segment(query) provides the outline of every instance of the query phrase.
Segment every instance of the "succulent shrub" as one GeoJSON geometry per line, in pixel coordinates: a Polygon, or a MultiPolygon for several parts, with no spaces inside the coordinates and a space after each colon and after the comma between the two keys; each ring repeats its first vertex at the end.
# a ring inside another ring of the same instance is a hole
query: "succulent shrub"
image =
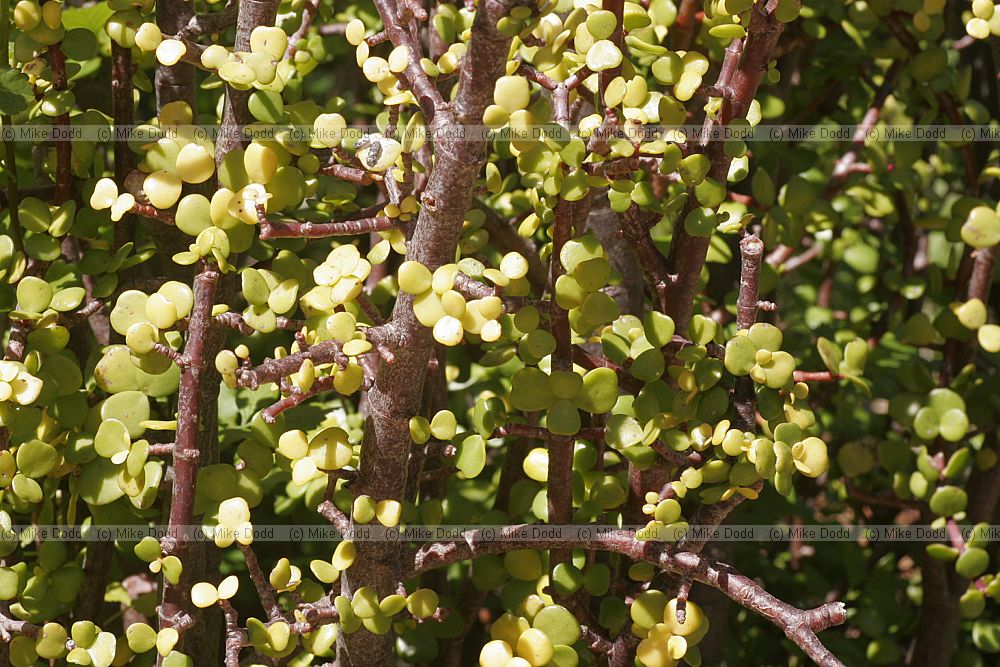
{"type": "Polygon", "coordinates": [[[992,522],[1000,498],[997,258],[1000,248],[997,124],[1000,4],[935,0],[570,0],[450,2],[289,0],[2,0],[0,290],[4,351],[0,374],[0,664],[161,665],[268,664],[696,667],[715,664],[988,665],[1000,651],[1000,581],[992,522]],[[700,531],[729,521],[765,526],[924,525],[940,540],[709,542],[700,531]],[[831,130],[818,141],[790,133],[799,124],[831,130]],[[948,136],[913,129],[949,125],[948,136]]]}

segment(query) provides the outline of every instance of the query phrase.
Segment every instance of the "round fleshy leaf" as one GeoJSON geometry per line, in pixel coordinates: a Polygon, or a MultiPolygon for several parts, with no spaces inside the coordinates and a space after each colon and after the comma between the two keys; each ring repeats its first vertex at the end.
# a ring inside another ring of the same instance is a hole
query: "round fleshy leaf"
{"type": "Polygon", "coordinates": [[[579,411],[573,402],[565,399],[557,399],[546,412],[546,423],[548,430],[557,435],[573,435],[577,433],[581,426],[581,421],[579,411]]]}
{"type": "Polygon", "coordinates": [[[556,399],[549,390],[548,376],[537,368],[527,367],[517,371],[512,378],[510,399],[512,406],[516,409],[528,412],[540,411],[548,409],[556,399]]]}
{"type": "Polygon", "coordinates": [[[549,458],[547,450],[539,447],[531,450],[526,456],[522,463],[522,467],[526,475],[533,480],[542,483],[546,483],[548,478],[548,470],[549,458]]]}
{"type": "Polygon", "coordinates": [[[310,569],[314,575],[323,583],[330,584],[338,580],[340,576],[340,571],[329,562],[318,560],[314,560],[310,562],[310,569]]]}
{"type": "Polygon", "coordinates": [[[780,350],[783,339],[783,335],[780,329],[768,323],[756,323],[750,327],[747,335],[754,344],[757,349],[764,349],[773,352],[780,350]]]}
{"type": "Polygon", "coordinates": [[[950,442],[956,442],[962,439],[968,431],[969,427],[969,420],[965,411],[957,408],[953,408],[940,415],[940,420],[939,431],[941,437],[950,442]]]}
{"type": "Polygon", "coordinates": [[[330,427],[325,429],[312,438],[309,443],[309,456],[319,470],[337,470],[349,464],[353,455],[353,451],[349,443],[347,434],[344,430],[337,427],[330,427]]]}
{"type": "Polygon", "coordinates": [[[101,418],[106,421],[117,421],[124,425],[130,438],[138,438],[146,431],[142,423],[150,418],[149,399],[143,393],[136,391],[126,391],[114,395],[105,400],[101,406],[101,418]]]}
{"type": "Polygon", "coordinates": [[[155,629],[144,623],[133,623],[126,629],[125,633],[129,648],[136,653],[144,653],[152,649],[156,645],[157,635],[155,629]]]}
{"type": "Polygon", "coordinates": [[[961,229],[961,239],[974,248],[988,248],[1000,243],[1000,215],[990,207],[980,206],[972,209],[969,213],[966,220],[961,229]]]}
{"type": "Polygon", "coordinates": [[[206,608],[215,604],[219,598],[219,593],[215,586],[207,582],[198,582],[191,588],[191,599],[193,604],[197,607],[202,608],[206,608]]]}
{"type": "Polygon", "coordinates": [[[757,347],[747,335],[737,335],[726,343],[724,362],[727,371],[733,375],[742,376],[750,373],[754,366],[757,347]]]}
{"type": "Polygon", "coordinates": [[[795,466],[801,473],[809,477],[817,477],[825,472],[829,466],[827,448],[824,441],[816,437],[809,437],[793,446],[792,450],[795,466]]]}
{"type": "Polygon", "coordinates": [[[100,424],[94,439],[94,448],[100,456],[110,459],[120,453],[127,453],[131,445],[128,429],[124,422],[113,418],[107,418],[100,424]]]}
{"type": "Polygon", "coordinates": [[[961,576],[967,579],[974,579],[986,571],[989,565],[989,553],[984,549],[976,547],[972,547],[965,550],[958,558],[955,563],[956,572],[961,576]]]}
{"type": "Polygon", "coordinates": [[[965,490],[956,486],[942,486],[937,488],[931,497],[929,504],[931,511],[940,516],[949,517],[953,516],[965,510],[968,502],[968,496],[965,490]]]}
{"type": "Polygon", "coordinates": [[[59,463],[60,457],[56,449],[50,445],[40,440],[34,439],[26,442],[18,447],[16,455],[16,463],[18,471],[29,478],[39,478],[44,476],[59,463]]]}
{"type": "Polygon", "coordinates": [[[581,636],[580,625],[575,616],[564,607],[557,605],[550,605],[539,611],[532,620],[532,626],[543,631],[554,644],[573,645],[581,636]]]}
{"type": "Polygon", "coordinates": [[[607,443],[618,449],[623,449],[632,446],[641,442],[643,434],[643,428],[636,419],[626,415],[613,415],[607,422],[605,426],[605,436],[607,443]]]}
{"type": "Polygon", "coordinates": [[[16,290],[17,301],[20,308],[28,313],[41,313],[48,307],[53,297],[52,287],[46,281],[34,276],[26,276],[18,282],[16,290]]]}
{"type": "Polygon", "coordinates": [[[578,407],[587,412],[594,414],[599,414],[607,412],[613,408],[618,396],[618,378],[616,372],[608,368],[597,368],[589,371],[584,375],[581,389],[575,400],[578,407]]]}
{"type": "Polygon", "coordinates": [[[250,511],[246,500],[240,496],[223,501],[220,505],[218,515],[219,524],[228,527],[238,527],[243,525],[250,521],[250,511]]]}
{"type": "Polygon", "coordinates": [[[177,630],[173,628],[164,628],[158,632],[156,640],[156,647],[159,654],[164,657],[170,654],[179,639],[179,634],[177,630]]]}
{"type": "Polygon", "coordinates": [[[110,315],[111,325],[116,332],[123,336],[127,333],[128,328],[137,322],[147,322],[145,310],[148,297],[145,293],[137,290],[127,290],[120,295],[110,315]]]}
{"type": "Polygon", "coordinates": [[[595,42],[587,52],[586,61],[588,67],[595,72],[599,72],[617,67],[622,61],[622,54],[618,47],[611,41],[606,39],[595,42]]]}
{"type": "Polygon", "coordinates": [[[239,586],[239,579],[234,575],[230,575],[224,579],[217,588],[219,599],[230,599],[237,593],[239,586]]]}
{"type": "Polygon", "coordinates": [[[459,445],[455,460],[455,466],[468,478],[476,477],[484,468],[486,461],[486,450],[484,438],[477,434],[466,437],[459,445]]]}
{"type": "Polygon", "coordinates": [[[68,312],[73,310],[80,306],[86,296],[86,290],[81,287],[69,287],[60,290],[54,294],[49,305],[52,309],[61,312],[68,312]]]}

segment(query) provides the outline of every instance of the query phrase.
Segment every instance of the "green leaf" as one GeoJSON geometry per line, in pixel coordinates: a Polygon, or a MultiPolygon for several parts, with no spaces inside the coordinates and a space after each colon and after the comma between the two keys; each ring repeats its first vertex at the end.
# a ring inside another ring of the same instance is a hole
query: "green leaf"
{"type": "Polygon", "coordinates": [[[973,579],[985,572],[989,565],[989,556],[987,551],[981,548],[973,547],[965,550],[959,557],[955,564],[956,572],[961,576],[967,579],[973,579]]]}
{"type": "Polygon", "coordinates": [[[466,477],[473,478],[480,474],[485,466],[486,456],[485,439],[481,436],[477,434],[466,437],[458,446],[458,452],[455,459],[455,465],[466,477]]]}
{"type": "Polygon", "coordinates": [[[27,109],[30,101],[34,101],[32,87],[27,76],[18,70],[10,68],[2,68],[0,72],[0,113],[7,115],[14,115],[27,109]]]}
{"type": "Polygon", "coordinates": [[[968,500],[968,496],[965,490],[956,486],[942,486],[935,491],[930,500],[930,508],[932,512],[941,516],[949,517],[965,510],[968,500]]]}

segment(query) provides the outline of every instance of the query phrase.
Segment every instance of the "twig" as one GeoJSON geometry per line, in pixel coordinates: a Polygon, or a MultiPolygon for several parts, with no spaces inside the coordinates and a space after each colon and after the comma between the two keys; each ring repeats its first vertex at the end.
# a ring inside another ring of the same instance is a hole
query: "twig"
{"type": "MultiPolygon", "coordinates": [[[[748,330],[756,321],[758,306],[760,272],[764,249],[764,244],[756,235],[747,235],[740,241],[741,263],[741,279],[737,302],[737,325],[739,330],[748,330]]],[[[734,406],[740,418],[734,427],[744,431],[755,430],[756,418],[756,405],[753,379],[746,375],[735,378],[734,388],[734,406]]]]}
{"type": "Polygon", "coordinates": [[[289,39],[285,57],[290,59],[295,57],[297,49],[297,45],[300,40],[304,39],[310,28],[318,11],[319,5],[319,0],[305,0],[302,9],[302,16],[300,26],[289,39]]]}
{"type": "Polygon", "coordinates": [[[247,638],[246,634],[238,627],[238,613],[232,606],[228,600],[220,599],[218,602],[224,613],[226,624],[225,661],[226,667],[239,667],[239,653],[247,638]]]}
{"type": "MultiPolygon", "coordinates": [[[[72,184],[72,148],[67,131],[64,138],[56,140],[56,190],[54,203],[61,204],[69,200],[72,184]]],[[[48,50],[52,75],[52,85],[55,90],[62,91],[66,90],[68,86],[65,56],[61,48],[61,42],[49,46],[48,50]]],[[[68,129],[70,125],[70,117],[68,111],[56,117],[55,124],[68,129]]]]}
{"type": "Polygon", "coordinates": [[[797,370],[793,372],[793,381],[798,382],[833,382],[841,380],[844,377],[838,373],[833,373],[829,371],[805,371],[797,370]]]}
{"type": "Polygon", "coordinates": [[[306,350],[277,359],[270,359],[253,368],[241,368],[236,371],[237,384],[242,387],[257,389],[260,385],[277,381],[298,371],[304,361],[308,359],[317,365],[333,363],[344,366],[349,361],[342,351],[340,342],[335,340],[321,342],[311,346],[306,350]]]}
{"type": "Polygon", "coordinates": [[[377,216],[372,218],[324,223],[300,222],[274,222],[270,221],[262,222],[260,226],[260,240],[268,240],[278,238],[321,238],[333,236],[345,236],[362,234],[372,232],[387,231],[402,224],[384,216],[377,216]]]}
{"type": "Polygon", "coordinates": [[[667,544],[651,541],[639,541],[627,536],[611,535],[596,535],[585,542],[575,543],[560,539],[542,540],[531,538],[531,525],[506,526],[499,532],[467,531],[463,540],[426,545],[412,552],[408,561],[411,565],[400,576],[404,579],[460,561],[521,549],[579,548],[617,553],[636,561],[652,563],[665,572],[714,587],[742,606],[764,617],[778,627],[820,667],[842,667],[843,663],[824,647],[815,634],[847,620],[844,603],[834,601],[809,610],[799,609],[771,595],[758,583],[743,575],[727,564],[693,553],[674,550],[667,544]]]}
{"type": "MultiPolygon", "coordinates": [[[[784,26],[773,15],[776,3],[757,2],[751,9],[748,36],[742,40],[733,40],[728,49],[716,85],[724,93],[715,124],[726,125],[732,120],[745,117],[766,71],[769,60],[784,26]]],[[[689,322],[697,287],[709,244],[709,238],[688,235],[682,223],[697,204],[695,197],[689,197],[687,204],[675,223],[674,235],[667,261],[669,273],[677,275],[675,286],[668,293],[665,312],[682,328],[689,322]]],[[[711,160],[710,177],[721,183],[726,183],[731,158],[726,156],[721,142],[708,143],[705,139],[698,149],[707,152],[711,160]]]]}
{"type": "Polygon", "coordinates": [[[261,568],[251,545],[237,542],[244,557],[248,572],[256,588],[261,602],[265,612],[272,621],[283,618],[283,613],[277,601],[275,591],[261,568]]]}
{"type": "Polygon", "coordinates": [[[328,391],[333,389],[334,381],[334,376],[325,376],[316,379],[308,391],[294,391],[266,408],[262,412],[262,417],[267,423],[272,424],[276,421],[278,416],[283,412],[296,407],[310,398],[315,396],[324,391],[328,391]]]}
{"type": "Polygon", "coordinates": [[[239,0],[227,0],[226,4],[220,10],[205,14],[200,14],[192,16],[184,28],[179,31],[180,37],[193,38],[208,34],[216,33],[234,25],[237,17],[239,6],[239,0]]]}
{"type": "MultiPolygon", "coordinates": [[[[203,408],[201,375],[206,374],[214,359],[206,355],[206,345],[211,325],[211,314],[221,274],[207,267],[194,280],[194,305],[190,316],[184,355],[188,363],[182,368],[177,409],[178,415],[184,415],[179,420],[173,452],[173,480],[169,519],[168,537],[163,542],[165,552],[184,560],[189,551],[190,542],[178,533],[180,527],[193,525],[195,484],[200,464],[200,447],[202,423],[201,412],[203,408]]],[[[186,567],[179,583],[175,585],[165,580],[163,584],[163,596],[159,615],[161,628],[170,627],[188,604],[187,595],[194,572],[186,567]]]]}
{"type": "MultiPolygon", "coordinates": [[[[633,247],[647,283],[656,299],[659,308],[662,312],[666,312],[668,305],[668,292],[676,277],[670,274],[667,260],[653,243],[647,227],[641,220],[638,207],[633,204],[627,211],[619,216],[621,222],[623,236],[633,247]]],[[[679,327],[683,323],[674,321],[679,327]]]]}

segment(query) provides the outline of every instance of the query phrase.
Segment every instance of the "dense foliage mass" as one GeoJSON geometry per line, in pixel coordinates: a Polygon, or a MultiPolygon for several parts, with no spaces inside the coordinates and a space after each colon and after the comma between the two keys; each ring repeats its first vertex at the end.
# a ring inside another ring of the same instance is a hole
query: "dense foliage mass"
{"type": "Polygon", "coordinates": [[[1000,7],[991,0],[470,0],[466,2],[283,0],[0,0],[3,193],[0,288],[5,345],[0,376],[0,664],[159,665],[480,665],[484,667],[738,665],[989,665],[1000,651],[1000,562],[991,525],[1000,498],[997,257],[1000,246],[997,128],[1000,7]],[[714,542],[691,530],[735,520],[756,525],[923,525],[946,529],[943,541],[714,542]],[[372,540],[356,529],[438,525],[467,527],[455,540],[372,540]],[[252,527],[329,526],[354,539],[269,541],[252,527]],[[520,524],[642,527],[638,533],[516,531],[520,524]],[[679,128],[770,128],[769,140],[680,133],[679,128]],[[100,528],[166,526],[160,538],[101,533],[100,528]],[[892,135],[880,129],[951,125],[957,134],[892,135]],[[801,141],[784,126],[826,127],[828,139],[801,141]],[[54,526],[88,539],[64,539],[32,529],[54,526]]]}

